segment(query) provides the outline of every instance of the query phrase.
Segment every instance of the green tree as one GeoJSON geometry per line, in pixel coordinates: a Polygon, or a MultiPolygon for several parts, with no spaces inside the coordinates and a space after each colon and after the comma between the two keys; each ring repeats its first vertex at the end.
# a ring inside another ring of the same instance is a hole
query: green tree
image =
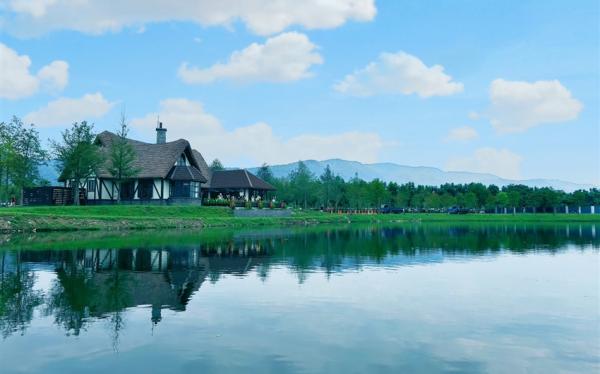
{"type": "Polygon", "coordinates": [[[328,207],[332,206],[337,207],[343,196],[343,186],[345,183],[341,177],[335,175],[332,171],[329,165],[327,165],[323,173],[319,178],[320,182],[320,196],[324,206],[328,207]]]}
{"type": "Polygon", "coordinates": [[[58,163],[58,168],[62,179],[70,182],[74,195],[74,205],[80,205],[79,190],[82,183],[95,173],[97,169],[101,164],[103,159],[98,147],[94,143],[95,135],[93,132],[93,126],[84,121],[80,123],[75,122],[71,128],[62,132],[62,142],[52,141],[51,142],[55,157],[58,163]]]}
{"type": "Polygon", "coordinates": [[[423,203],[425,208],[434,209],[441,208],[441,201],[440,197],[437,193],[433,192],[430,193],[425,195],[423,203]]]}
{"type": "Polygon", "coordinates": [[[13,117],[9,123],[0,122],[0,198],[7,199],[12,195],[20,198],[21,194],[23,188],[38,185],[43,183],[39,175],[39,166],[44,163],[47,158],[47,153],[42,147],[38,132],[33,125],[25,126],[19,118],[13,117]]]}
{"type": "Polygon", "coordinates": [[[466,208],[473,209],[478,207],[478,200],[477,195],[473,192],[466,192],[463,196],[464,207],[466,208]]]}
{"type": "Polygon", "coordinates": [[[499,206],[504,208],[508,207],[509,202],[509,198],[507,193],[503,191],[501,192],[499,192],[496,196],[496,202],[499,206]]]}
{"type": "Polygon", "coordinates": [[[258,169],[257,174],[258,177],[267,182],[272,184],[274,179],[274,177],[271,169],[267,163],[263,163],[261,167],[258,169]]]}
{"type": "Polygon", "coordinates": [[[219,171],[224,170],[224,167],[220,160],[217,158],[215,158],[212,162],[210,166],[210,169],[213,171],[219,171]]]}
{"type": "Polygon", "coordinates": [[[121,113],[121,118],[119,127],[116,133],[117,137],[111,145],[110,154],[110,163],[108,169],[118,187],[117,202],[121,203],[121,193],[122,185],[124,182],[133,178],[139,173],[140,169],[135,166],[135,163],[137,155],[135,150],[127,138],[129,129],[125,113],[121,113]]]}
{"type": "Polygon", "coordinates": [[[374,179],[369,183],[368,188],[368,193],[370,202],[372,207],[378,208],[382,206],[388,199],[388,194],[385,182],[378,179],[374,179]]]}
{"type": "Polygon", "coordinates": [[[346,188],[346,198],[349,207],[358,209],[367,207],[368,198],[367,183],[363,180],[359,178],[356,173],[355,176],[347,183],[346,188]]]}
{"type": "Polygon", "coordinates": [[[302,203],[302,205],[305,209],[308,207],[309,195],[312,190],[313,184],[314,175],[310,171],[303,161],[299,161],[296,169],[291,172],[289,176],[290,185],[294,194],[294,200],[298,203],[302,203]]]}

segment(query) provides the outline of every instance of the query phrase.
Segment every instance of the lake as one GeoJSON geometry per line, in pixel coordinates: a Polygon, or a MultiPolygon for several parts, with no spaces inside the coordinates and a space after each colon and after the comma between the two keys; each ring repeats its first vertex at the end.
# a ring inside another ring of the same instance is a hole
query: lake
{"type": "Polygon", "coordinates": [[[101,233],[65,233],[0,236],[0,373],[183,373],[187,372],[216,373],[243,372],[266,373],[591,373],[600,371],[600,225],[400,224],[393,226],[349,226],[251,230],[225,230],[101,233]]]}

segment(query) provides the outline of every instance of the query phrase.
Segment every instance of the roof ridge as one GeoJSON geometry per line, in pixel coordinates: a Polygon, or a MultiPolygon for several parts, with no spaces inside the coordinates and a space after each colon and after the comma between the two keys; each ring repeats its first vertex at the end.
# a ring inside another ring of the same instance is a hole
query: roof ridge
{"type": "Polygon", "coordinates": [[[250,187],[254,187],[254,186],[250,178],[246,169],[243,169],[244,172],[247,179],[249,183],[250,187]]]}

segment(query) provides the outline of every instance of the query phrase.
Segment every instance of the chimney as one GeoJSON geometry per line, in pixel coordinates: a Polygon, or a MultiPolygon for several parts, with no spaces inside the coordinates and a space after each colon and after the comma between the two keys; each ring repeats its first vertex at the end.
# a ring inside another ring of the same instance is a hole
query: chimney
{"type": "Polygon", "coordinates": [[[159,125],[156,129],[156,143],[158,144],[162,144],[166,143],[166,135],[167,129],[165,128],[163,128],[163,123],[159,121],[159,125]]]}

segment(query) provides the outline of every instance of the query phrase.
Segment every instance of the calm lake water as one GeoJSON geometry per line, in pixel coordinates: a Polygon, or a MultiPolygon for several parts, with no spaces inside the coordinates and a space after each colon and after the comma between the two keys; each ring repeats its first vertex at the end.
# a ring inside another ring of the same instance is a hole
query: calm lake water
{"type": "Polygon", "coordinates": [[[450,225],[416,224],[391,227],[361,226],[249,231],[151,232],[117,234],[81,233],[0,237],[0,373],[180,373],[243,372],[266,373],[447,373],[595,373],[600,371],[600,225],[450,225]]]}

